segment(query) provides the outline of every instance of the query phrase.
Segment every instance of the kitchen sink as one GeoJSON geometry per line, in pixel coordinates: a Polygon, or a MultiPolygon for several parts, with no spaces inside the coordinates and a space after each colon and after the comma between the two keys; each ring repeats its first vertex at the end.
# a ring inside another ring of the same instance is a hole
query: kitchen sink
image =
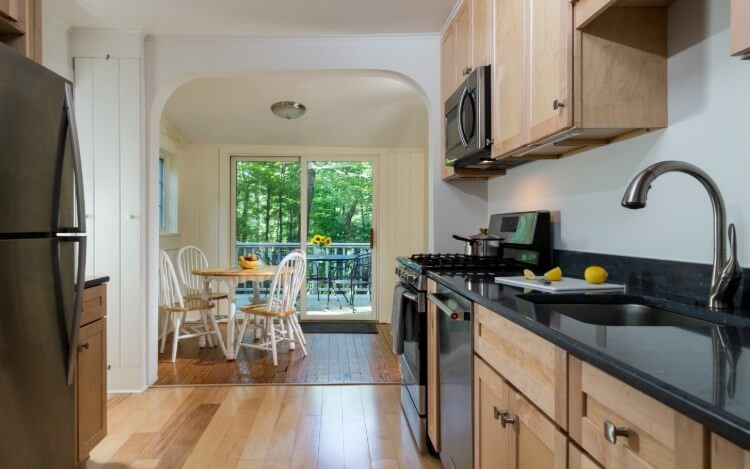
{"type": "Polygon", "coordinates": [[[606,326],[664,326],[687,327],[704,327],[714,325],[713,323],[678,313],[659,308],[646,299],[638,296],[626,295],[532,295],[523,295],[523,299],[557,313],[588,324],[606,326]]]}

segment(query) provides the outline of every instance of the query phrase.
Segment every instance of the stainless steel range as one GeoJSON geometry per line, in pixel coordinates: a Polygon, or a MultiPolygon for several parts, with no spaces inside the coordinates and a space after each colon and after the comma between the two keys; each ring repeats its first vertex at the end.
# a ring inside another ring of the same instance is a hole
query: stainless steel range
{"type": "Polygon", "coordinates": [[[442,396],[451,396],[450,403],[441,402],[441,414],[457,416],[451,419],[441,419],[441,459],[446,467],[471,468],[472,428],[470,417],[472,413],[472,371],[471,309],[459,297],[448,300],[440,295],[427,295],[427,273],[431,271],[439,274],[470,273],[489,278],[499,275],[519,275],[524,268],[547,268],[551,262],[550,212],[524,212],[493,215],[490,220],[490,232],[503,238],[499,256],[483,257],[460,254],[421,254],[397,258],[396,273],[405,292],[404,299],[413,303],[411,308],[405,309],[404,353],[400,357],[402,378],[401,405],[415,440],[421,451],[434,451],[426,433],[427,417],[427,302],[432,301],[442,312],[440,322],[440,335],[451,334],[450,341],[443,338],[440,346],[441,392],[442,396]],[[443,381],[442,375],[461,378],[448,383],[443,381]]]}

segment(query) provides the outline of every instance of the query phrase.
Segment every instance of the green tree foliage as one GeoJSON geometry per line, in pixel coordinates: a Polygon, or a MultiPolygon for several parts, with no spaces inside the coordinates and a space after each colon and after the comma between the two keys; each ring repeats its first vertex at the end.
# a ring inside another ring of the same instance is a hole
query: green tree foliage
{"type": "MultiPolygon", "coordinates": [[[[238,161],[236,165],[236,233],[238,242],[298,242],[300,238],[300,181],[301,165],[297,162],[278,162],[238,161]]],[[[311,162],[307,171],[308,185],[308,226],[309,236],[316,234],[330,236],[334,242],[367,242],[372,221],[372,165],[368,162],[326,162],[311,162]]]]}

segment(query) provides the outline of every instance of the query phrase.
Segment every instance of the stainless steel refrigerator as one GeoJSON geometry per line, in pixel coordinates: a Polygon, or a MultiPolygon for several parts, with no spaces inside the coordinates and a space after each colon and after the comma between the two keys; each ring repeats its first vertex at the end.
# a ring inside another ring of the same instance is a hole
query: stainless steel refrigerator
{"type": "Polygon", "coordinates": [[[75,466],[75,395],[73,385],[85,273],[86,236],[81,167],[73,109],[71,85],[65,79],[0,43],[0,468],[62,468],[75,466]]]}

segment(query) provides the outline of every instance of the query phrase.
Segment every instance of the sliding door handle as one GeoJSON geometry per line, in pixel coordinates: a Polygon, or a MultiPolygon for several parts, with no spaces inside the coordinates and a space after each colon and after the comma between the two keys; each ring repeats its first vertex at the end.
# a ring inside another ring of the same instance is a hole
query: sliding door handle
{"type": "Polygon", "coordinates": [[[375,245],[375,234],[374,227],[373,229],[371,226],[369,236],[370,234],[370,248],[371,250],[374,249],[375,245]]]}

